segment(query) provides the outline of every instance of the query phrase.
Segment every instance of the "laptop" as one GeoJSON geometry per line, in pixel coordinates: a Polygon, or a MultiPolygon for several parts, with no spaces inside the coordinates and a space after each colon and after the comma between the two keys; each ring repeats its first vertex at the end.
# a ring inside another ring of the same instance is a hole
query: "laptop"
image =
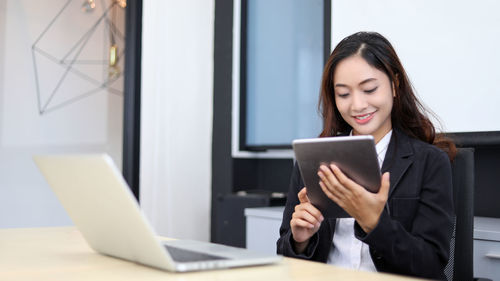
{"type": "Polygon", "coordinates": [[[206,242],[186,240],[178,240],[160,241],[145,217],[124,179],[110,157],[104,153],[97,155],[54,155],[34,156],[34,161],[42,173],[76,226],[88,243],[96,252],[110,256],[169,271],[180,272],[259,265],[275,263],[281,260],[283,256],[257,253],[244,249],[206,242]]]}

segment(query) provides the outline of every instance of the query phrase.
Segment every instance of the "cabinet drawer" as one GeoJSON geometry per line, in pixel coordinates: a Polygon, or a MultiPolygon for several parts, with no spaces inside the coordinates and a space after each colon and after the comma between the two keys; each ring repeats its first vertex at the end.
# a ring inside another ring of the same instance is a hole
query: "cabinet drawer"
{"type": "Polygon", "coordinates": [[[474,240],[474,276],[477,277],[489,278],[496,281],[500,281],[500,241],[478,240],[474,240]]]}
{"type": "Polygon", "coordinates": [[[245,208],[246,224],[246,245],[247,249],[261,253],[276,254],[276,243],[279,237],[279,229],[281,225],[284,207],[269,207],[265,208],[245,208]]]}

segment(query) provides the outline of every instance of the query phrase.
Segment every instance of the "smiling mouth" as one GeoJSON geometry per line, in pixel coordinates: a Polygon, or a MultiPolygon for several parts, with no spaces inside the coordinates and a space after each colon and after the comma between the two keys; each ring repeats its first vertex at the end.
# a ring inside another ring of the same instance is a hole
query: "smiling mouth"
{"type": "Polygon", "coordinates": [[[353,116],[354,120],[357,124],[362,125],[367,124],[373,118],[376,111],[370,113],[359,115],[353,116]]]}
{"type": "Polygon", "coordinates": [[[364,120],[372,116],[373,114],[374,113],[369,113],[367,114],[354,116],[355,119],[360,120],[364,120]]]}

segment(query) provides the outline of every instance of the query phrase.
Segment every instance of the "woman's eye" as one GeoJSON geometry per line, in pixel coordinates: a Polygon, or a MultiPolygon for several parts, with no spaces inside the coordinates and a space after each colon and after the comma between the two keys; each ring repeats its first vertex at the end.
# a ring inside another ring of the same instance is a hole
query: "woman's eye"
{"type": "Polygon", "coordinates": [[[348,96],[350,94],[348,93],[338,93],[340,94],[336,94],[341,98],[344,98],[348,96]]]}
{"type": "Polygon", "coordinates": [[[378,87],[373,88],[368,90],[363,91],[366,93],[372,93],[376,91],[378,87]]]}

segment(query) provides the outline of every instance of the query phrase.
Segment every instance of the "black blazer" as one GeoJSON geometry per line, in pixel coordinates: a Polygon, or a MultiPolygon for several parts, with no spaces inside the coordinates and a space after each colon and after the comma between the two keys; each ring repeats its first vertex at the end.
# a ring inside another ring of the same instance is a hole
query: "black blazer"
{"type": "MultiPolygon", "coordinates": [[[[356,222],[354,231],[356,238],[369,245],[370,253],[375,266],[378,271],[422,277],[426,278],[445,279],[444,268],[448,261],[452,228],[453,209],[451,164],[445,152],[434,146],[412,138],[398,130],[394,129],[382,167],[382,172],[390,171],[390,188],[387,208],[382,212],[378,225],[367,235],[356,222]]],[[[287,256],[322,262],[326,262],[332,246],[332,241],[335,229],[336,219],[324,219],[317,233],[311,238],[308,246],[303,254],[295,254],[292,244],[293,240],[290,227],[290,220],[295,207],[299,202],[297,194],[304,185],[297,165],[295,165],[292,175],[277,246],[277,253],[287,256]]]]}

